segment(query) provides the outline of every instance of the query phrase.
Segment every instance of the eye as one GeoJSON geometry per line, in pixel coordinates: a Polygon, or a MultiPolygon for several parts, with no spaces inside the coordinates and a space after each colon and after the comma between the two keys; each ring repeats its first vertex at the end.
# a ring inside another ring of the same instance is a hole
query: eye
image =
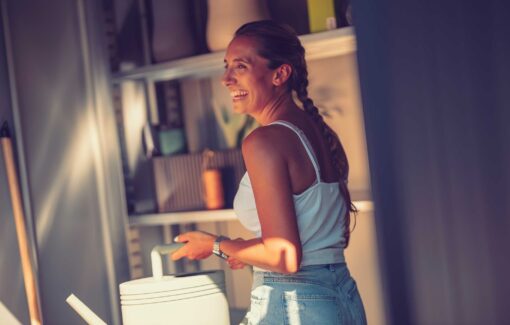
{"type": "Polygon", "coordinates": [[[236,68],[239,69],[246,69],[246,66],[244,64],[240,63],[236,65],[236,68]]]}

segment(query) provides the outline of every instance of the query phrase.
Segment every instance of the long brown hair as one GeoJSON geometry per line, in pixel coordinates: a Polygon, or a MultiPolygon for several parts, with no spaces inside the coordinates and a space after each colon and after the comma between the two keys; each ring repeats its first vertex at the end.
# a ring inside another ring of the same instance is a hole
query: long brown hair
{"type": "Polygon", "coordinates": [[[242,36],[251,37],[255,39],[258,45],[257,49],[259,55],[269,61],[268,66],[271,69],[275,69],[283,64],[289,64],[292,68],[292,73],[288,85],[290,91],[294,91],[297,97],[301,102],[304,110],[321,128],[323,137],[327,140],[331,154],[334,168],[338,173],[339,185],[340,192],[345,202],[347,207],[344,218],[344,232],[346,241],[345,246],[347,247],[350,237],[350,217],[351,213],[357,213],[357,208],[353,205],[347,185],[349,169],[347,157],[344,149],[337,135],[326,123],[311,99],[308,96],[308,74],[305,56],[305,51],[301,43],[294,30],[289,26],[269,20],[263,20],[245,24],[238,29],[235,33],[235,37],[242,36]]]}

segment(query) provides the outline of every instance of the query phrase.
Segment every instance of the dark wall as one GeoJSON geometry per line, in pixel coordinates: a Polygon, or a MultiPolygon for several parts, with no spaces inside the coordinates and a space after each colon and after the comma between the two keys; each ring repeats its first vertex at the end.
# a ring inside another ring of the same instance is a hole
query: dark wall
{"type": "Polygon", "coordinates": [[[510,313],[506,297],[510,291],[510,260],[506,252],[510,244],[510,144],[510,129],[507,125],[510,120],[510,36],[509,4],[502,1],[473,1],[370,0],[354,2],[354,19],[356,26],[360,77],[379,243],[389,324],[507,324],[510,313]]]}

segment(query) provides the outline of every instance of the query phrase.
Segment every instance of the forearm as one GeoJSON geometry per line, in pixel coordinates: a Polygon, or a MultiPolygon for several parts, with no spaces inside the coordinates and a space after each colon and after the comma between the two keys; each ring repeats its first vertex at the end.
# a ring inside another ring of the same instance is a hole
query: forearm
{"type": "Polygon", "coordinates": [[[301,259],[300,250],[291,243],[282,239],[269,239],[256,238],[248,240],[225,240],[220,243],[220,249],[226,254],[246,264],[253,265],[271,271],[283,273],[292,273],[297,271],[301,259]]]}

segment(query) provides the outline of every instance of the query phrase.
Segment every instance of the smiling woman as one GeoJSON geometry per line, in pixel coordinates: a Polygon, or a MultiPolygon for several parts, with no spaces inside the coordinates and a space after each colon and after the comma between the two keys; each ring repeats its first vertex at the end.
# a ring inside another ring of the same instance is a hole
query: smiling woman
{"type": "Polygon", "coordinates": [[[230,44],[225,57],[225,71],[222,82],[229,90],[232,98],[234,111],[238,113],[250,114],[259,108],[267,106],[274,95],[271,79],[271,69],[269,69],[267,60],[257,55],[254,41],[247,37],[236,37],[230,44]]]}
{"type": "Polygon", "coordinates": [[[244,139],[242,151],[247,171],[240,183],[234,202],[234,209],[241,223],[256,236],[252,239],[231,239],[202,232],[190,232],[179,235],[175,240],[186,244],[171,256],[174,260],[179,258],[202,259],[214,254],[226,259],[233,270],[252,264],[254,271],[250,310],[245,320],[250,324],[266,323],[271,324],[366,324],[364,308],[355,283],[345,265],[344,250],[349,242],[350,213],[355,211],[347,188],[348,162],[340,140],[325,123],[307,92],[308,80],[304,49],[296,35],[289,27],[270,21],[260,21],[246,24],[239,28],[229,45],[225,57],[225,70],[222,80],[223,85],[229,89],[235,112],[253,117],[261,126],[244,139]],[[302,108],[294,102],[293,95],[300,100],[302,108]]]}

